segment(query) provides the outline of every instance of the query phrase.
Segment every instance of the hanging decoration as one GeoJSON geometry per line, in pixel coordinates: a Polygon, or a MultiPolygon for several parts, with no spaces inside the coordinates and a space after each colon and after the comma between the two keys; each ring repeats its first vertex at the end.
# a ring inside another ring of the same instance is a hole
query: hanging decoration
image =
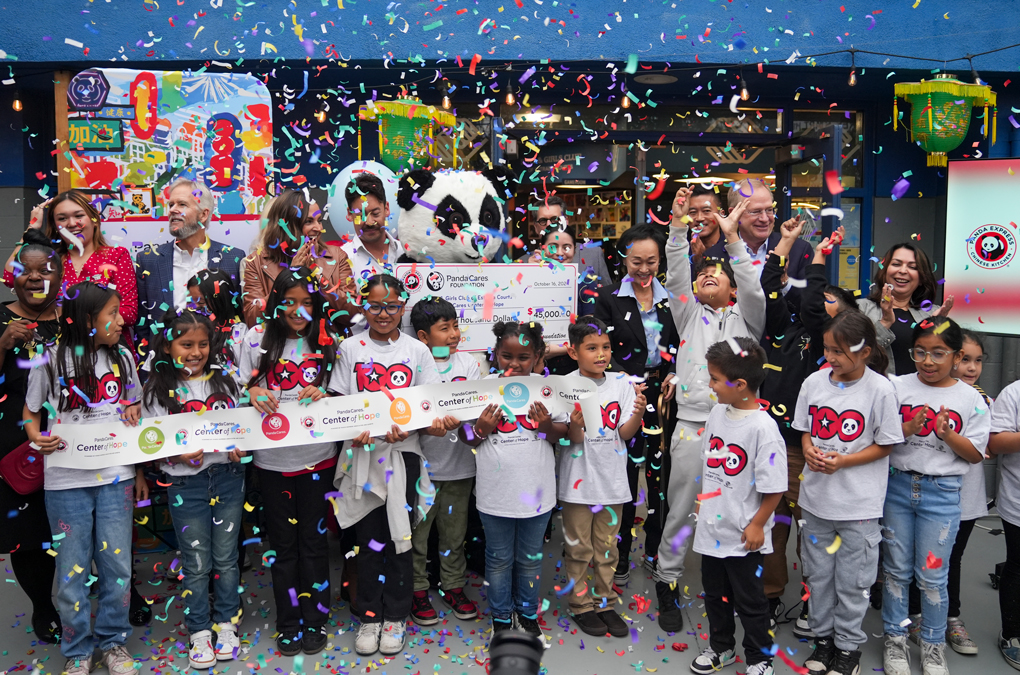
{"type": "Polygon", "coordinates": [[[948,74],[940,74],[930,81],[899,83],[895,85],[893,124],[896,130],[899,116],[897,101],[900,96],[911,104],[910,127],[911,141],[919,144],[928,154],[928,166],[947,166],[947,153],[960,145],[967,135],[973,107],[983,107],[984,137],[988,137],[990,127],[992,144],[996,143],[996,122],[997,118],[996,95],[988,85],[965,83],[948,74]],[[989,121],[989,107],[992,107],[992,117],[989,121]]]}
{"type": "MultiPolygon", "coordinates": [[[[436,151],[438,128],[453,128],[456,124],[456,117],[447,111],[425,104],[414,98],[403,98],[392,101],[371,101],[360,107],[359,120],[378,122],[379,135],[379,162],[398,174],[411,169],[438,165],[439,156],[436,151]]],[[[358,159],[362,160],[362,145],[361,130],[359,124],[358,139],[358,159]]],[[[449,140],[454,146],[453,163],[456,168],[456,137],[449,140]]]]}

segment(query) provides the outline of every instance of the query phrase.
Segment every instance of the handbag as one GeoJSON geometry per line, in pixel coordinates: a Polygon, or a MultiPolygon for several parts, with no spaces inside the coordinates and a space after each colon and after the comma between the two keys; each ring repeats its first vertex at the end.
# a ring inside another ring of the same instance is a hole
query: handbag
{"type": "Polygon", "coordinates": [[[44,463],[42,454],[36,449],[32,447],[30,441],[26,441],[0,459],[0,476],[14,491],[23,496],[31,494],[41,489],[44,483],[44,463]]]}

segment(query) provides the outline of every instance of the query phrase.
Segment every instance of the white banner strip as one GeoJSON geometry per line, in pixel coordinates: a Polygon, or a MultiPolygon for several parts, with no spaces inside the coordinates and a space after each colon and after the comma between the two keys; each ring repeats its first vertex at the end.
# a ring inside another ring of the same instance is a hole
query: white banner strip
{"type": "Polygon", "coordinates": [[[59,449],[45,458],[47,466],[94,470],[114,466],[135,464],[201,450],[208,452],[250,451],[353,439],[367,429],[373,437],[383,437],[395,424],[408,431],[429,427],[435,418],[450,415],[462,421],[475,420],[488,404],[499,404],[509,416],[527,415],[532,402],[542,402],[552,415],[572,412],[575,402],[581,405],[588,436],[597,436],[602,422],[595,383],[577,376],[550,376],[473,380],[343,396],[328,397],[307,405],[295,402],[282,404],[276,413],[264,416],[251,407],[144,418],[136,428],[119,423],[90,425],[54,424],[52,434],[63,439],[59,449]]]}

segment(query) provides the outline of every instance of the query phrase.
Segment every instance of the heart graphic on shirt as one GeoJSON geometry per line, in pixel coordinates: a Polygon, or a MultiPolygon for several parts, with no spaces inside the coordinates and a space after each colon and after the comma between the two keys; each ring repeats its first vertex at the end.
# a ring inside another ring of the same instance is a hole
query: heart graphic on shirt
{"type": "Polygon", "coordinates": [[[714,454],[720,453],[720,456],[711,456],[706,461],[706,465],[710,468],[723,468],[725,474],[729,476],[735,476],[741,473],[746,466],[748,461],[747,451],[735,444],[726,444],[720,437],[712,436],[709,442],[709,450],[714,454]],[[725,455],[721,454],[723,450],[727,451],[725,455]]]}
{"type": "Polygon", "coordinates": [[[413,370],[404,364],[394,364],[388,367],[376,362],[368,363],[360,362],[355,365],[358,392],[366,391],[375,392],[380,391],[384,388],[389,389],[397,389],[409,387],[412,380],[413,370]]]}
{"type": "Polygon", "coordinates": [[[619,423],[621,414],[620,402],[613,402],[609,404],[601,407],[602,417],[602,423],[604,427],[610,430],[616,430],[619,423]]]}

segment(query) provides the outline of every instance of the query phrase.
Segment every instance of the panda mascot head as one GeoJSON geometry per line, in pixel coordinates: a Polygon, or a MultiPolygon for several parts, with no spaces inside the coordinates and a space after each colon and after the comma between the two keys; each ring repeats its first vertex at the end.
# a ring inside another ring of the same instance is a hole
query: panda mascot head
{"type": "Polygon", "coordinates": [[[400,210],[398,222],[398,237],[405,251],[403,258],[421,262],[450,263],[474,263],[493,260],[505,236],[506,222],[502,207],[506,197],[506,187],[497,172],[413,170],[400,178],[397,199],[400,210]]]}

